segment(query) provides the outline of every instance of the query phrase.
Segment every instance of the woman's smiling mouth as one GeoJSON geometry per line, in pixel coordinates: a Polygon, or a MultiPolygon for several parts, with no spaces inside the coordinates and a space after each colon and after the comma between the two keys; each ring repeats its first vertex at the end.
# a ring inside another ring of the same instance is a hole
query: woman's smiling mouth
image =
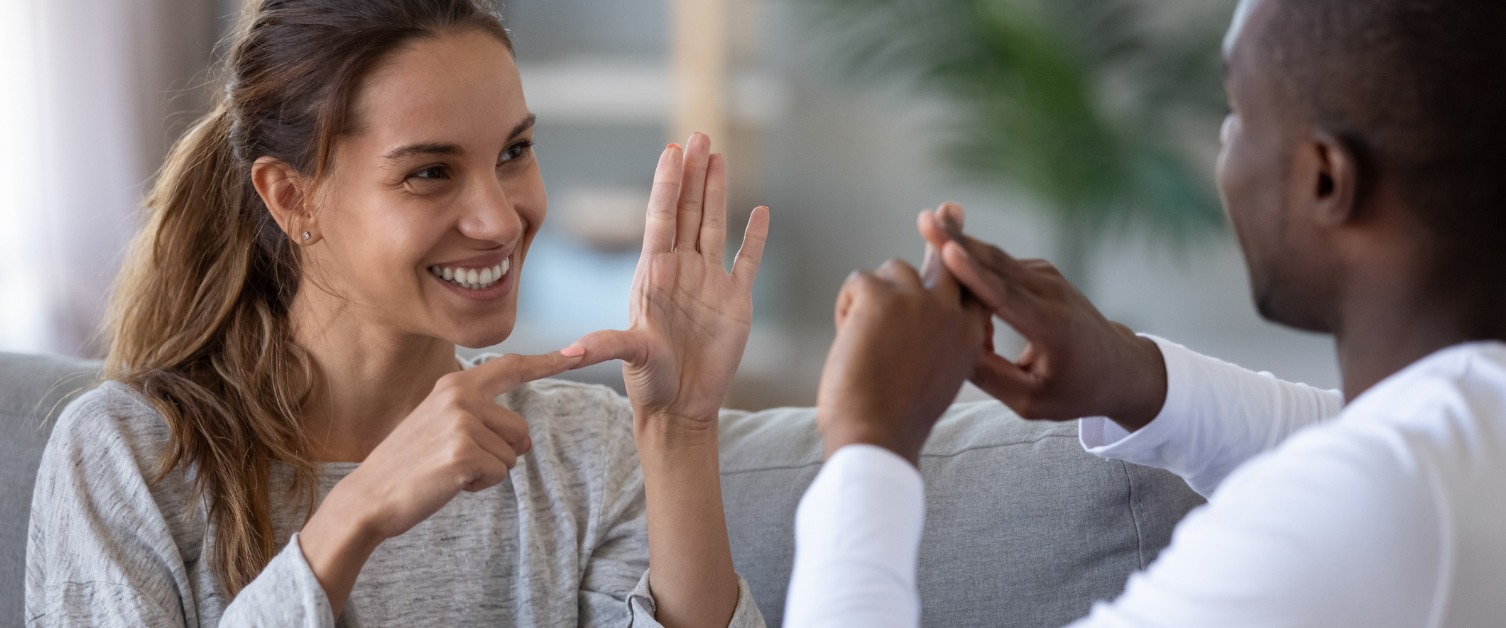
{"type": "Polygon", "coordinates": [[[486,290],[493,287],[504,279],[511,268],[511,258],[505,258],[498,263],[488,267],[479,268],[465,268],[453,266],[435,265],[428,267],[429,272],[437,278],[446,283],[464,289],[477,291],[486,290]]]}

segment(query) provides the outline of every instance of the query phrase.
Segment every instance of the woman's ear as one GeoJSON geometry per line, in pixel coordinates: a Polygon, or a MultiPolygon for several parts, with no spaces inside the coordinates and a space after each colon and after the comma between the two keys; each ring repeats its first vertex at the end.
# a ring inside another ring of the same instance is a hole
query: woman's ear
{"type": "Polygon", "coordinates": [[[306,193],[308,188],[306,180],[295,168],[283,161],[269,156],[262,156],[254,162],[251,169],[252,182],[258,194],[282,230],[295,244],[308,245],[318,240],[319,236],[316,221],[312,213],[308,211],[306,193]]]}

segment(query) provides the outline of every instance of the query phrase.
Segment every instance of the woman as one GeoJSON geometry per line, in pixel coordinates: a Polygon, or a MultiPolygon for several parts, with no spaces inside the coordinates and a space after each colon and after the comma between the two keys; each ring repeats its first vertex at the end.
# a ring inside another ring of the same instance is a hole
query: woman
{"type": "Polygon", "coordinates": [[[149,199],[150,218],[114,294],[107,382],[74,402],[59,421],[39,475],[28,548],[27,622],[39,625],[392,625],[762,625],[747,588],[732,571],[717,475],[716,414],[747,339],[753,281],[767,228],[767,209],[756,209],[732,275],[723,271],[725,165],[700,134],[662,154],[649,204],[647,236],[634,288],[630,330],[592,333],[559,353],[461,364],[454,346],[487,347],[507,338],[515,320],[518,273],[545,215],[545,195],[531,148],[532,125],[506,34],[497,19],[464,0],[265,0],[243,30],[227,60],[227,86],[219,105],[176,144],[149,199]],[[606,359],[624,359],[629,400],[601,388],[540,379],[606,359]]]}

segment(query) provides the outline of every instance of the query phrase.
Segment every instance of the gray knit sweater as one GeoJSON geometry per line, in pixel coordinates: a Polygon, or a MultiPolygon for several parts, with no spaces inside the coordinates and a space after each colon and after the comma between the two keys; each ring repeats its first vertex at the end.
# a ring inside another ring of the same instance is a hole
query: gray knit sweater
{"type": "MultiPolygon", "coordinates": [[[[634,444],[631,410],[623,398],[606,388],[547,380],[526,385],[497,399],[529,422],[533,446],[502,484],[477,493],[462,493],[422,524],[382,544],[366,563],[338,622],[298,545],[296,534],[305,521],[300,501],[273,490],[273,518],[280,551],[261,574],[232,601],[218,594],[210,568],[204,507],[190,493],[189,477],[180,472],[153,486],[146,480],[169,439],[165,423],[141,395],[119,383],[109,382],[77,399],[62,415],[44,454],[33,500],[27,557],[26,618],[27,626],[657,626],[647,582],[647,542],[643,482],[634,444]]],[[[764,626],[746,584],[739,579],[740,594],[732,626],[764,626]]],[[[325,464],[320,477],[320,498],[357,466],[353,463],[325,464]]],[[[274,489],[286,486],[291,475],[285,467],[273,470],[274,489]]]]}

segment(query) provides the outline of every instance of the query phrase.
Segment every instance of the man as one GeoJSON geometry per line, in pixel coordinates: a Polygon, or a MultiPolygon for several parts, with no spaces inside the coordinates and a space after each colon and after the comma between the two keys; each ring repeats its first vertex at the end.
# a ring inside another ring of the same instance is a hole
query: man
{"type": "Polygon", "coordinates": [[[1506,197],[1506,3],[1489,0],[1242,0],[1224,44],[1231,112],[1224,125],[1218,179],[1223,201],[1246,259],[1256,305],[1269,321],[1334,335],[1343,378],[1342,394],[1288,383],[1198,355],[1164,340],[1137,336],[1106,320],[1046,263],[1014,260],[1002,251],[946,229],[957,211],[921,215],[921,231],[945,265],[924,277],[898,261],[850,279],[839,299],[838,333],[823,375],[818,406],[829,460],[802,503],[797,519],[797,556],[787,613],[788,626],[898,626],[918,623],[913,564],[924,510],[915,462],[931,426],[966,377],[1029,419],[1081,419],[1081,440],[1094,454],[1170,469],[1211,499],[1187,519],[1156,563],[1131,579],[1120,599],[1097,604],[1080,626],[1480,626],[1506,624],[1506,619],[1506,417],[1506,197]],[[979,345],[984,321],[972,299],[1031,341],[1014,363],[979,345]]]}

